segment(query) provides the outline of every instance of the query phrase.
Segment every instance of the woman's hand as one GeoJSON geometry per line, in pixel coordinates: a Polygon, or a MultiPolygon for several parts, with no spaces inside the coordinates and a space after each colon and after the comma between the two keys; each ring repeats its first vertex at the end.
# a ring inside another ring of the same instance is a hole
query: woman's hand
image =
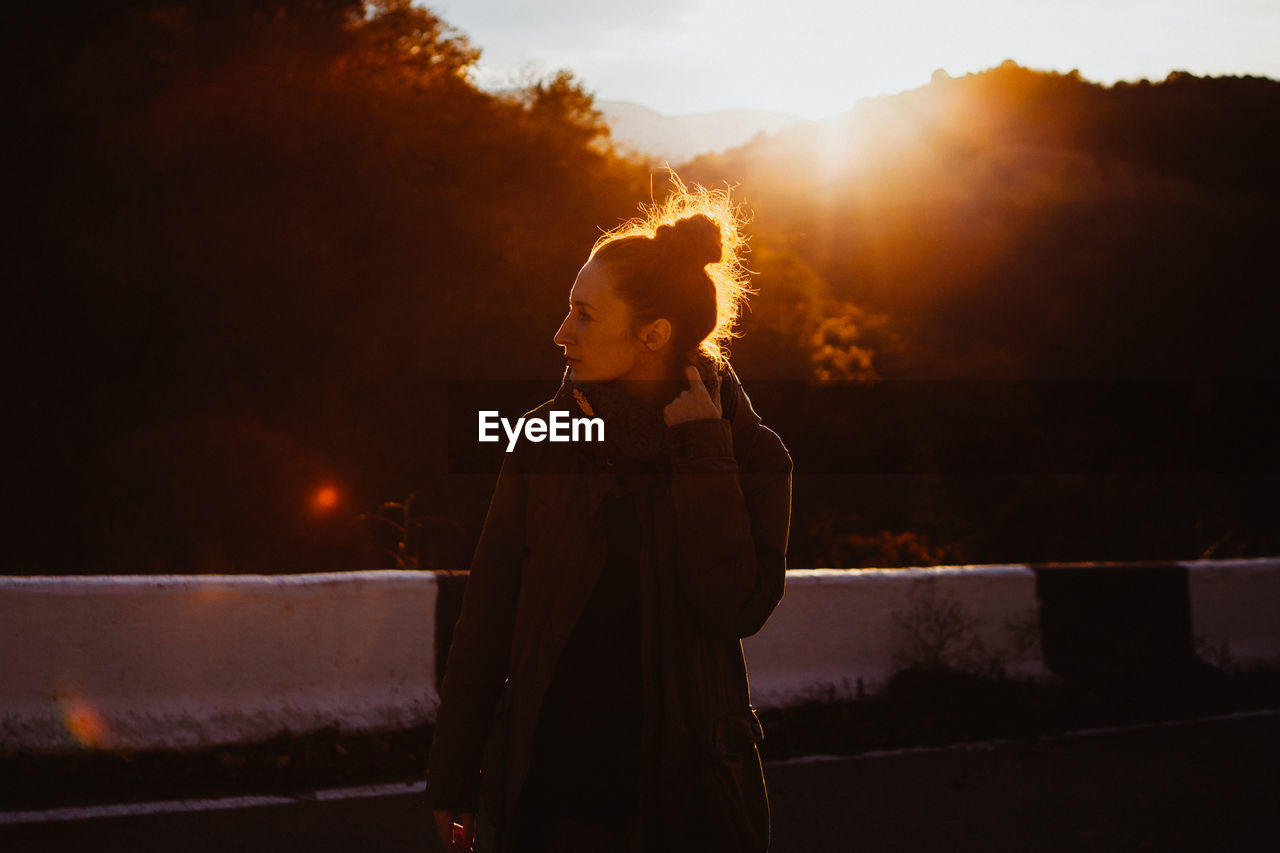
{"type": "Polygon", "coordinates": [[[690,383],[690,389],[682,392],[663,409],[665,423],[669,426],[689,421],[718,418],[722,417],[722,408],[719,399],[719,387],[716,392],[716,398],[712,399],[696,367],[688,364],[685,371],[690,383]]]}
{"type": "Polygon", "coordinates": [[[470,853],[473,849],[475,826],[475,814],[462,812],[457,813],[447,810],[438,810],[433,810],[440,840],[442,845],[442,849],[451,853],[470,853]],[[460,825],[455,827],[455,820],[460,825]]]}

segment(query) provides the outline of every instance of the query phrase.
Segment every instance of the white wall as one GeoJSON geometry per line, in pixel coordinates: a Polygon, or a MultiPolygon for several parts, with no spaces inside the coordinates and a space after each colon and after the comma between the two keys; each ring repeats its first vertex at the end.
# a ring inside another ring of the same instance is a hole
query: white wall
{"type": "Polygon", "coordinates": [[[414,725],[434,719],[434,621],[437,587],[430,572],[374,572],[265,576],[0,577],[0,750],[64,750],[80,744],[128,748],[182,748],[266,739],[284,731],[314,731],[335,723],[350,730],[414,725]]]}
{"type": "Polygon", "coordinates": [[[980,663],[985,659],[998,658],[1012,676],[1041,677],[1050,675],[1043,665],[1038,648],[1038,616],[1034,572],[1023,566],[954,567],[856,570],[797,570],[788,573],[784,598],[762,631],[744,641],[753,701],[760,709],[794,704],[828,688],[837,696],[855,696],[859,677],[866,692],[876,692],[902,666],[895,652],[904,649],[913,626],[925,648],[936,648],[949,663],[980,663]],[[1033,648],[1019,648],[1018,639],[1029,633],[1036,639],[1033,648]],[[1006,619],[1023,628],[1021,632],[1006,627],[1006,619]]]}
{"type": "MultiPolygon", "coordinates": [[[[0,577],[0,752],[72,750],[88,746],[140,749],[187,748],[263,740],[285,732],[301,734],[338,724],[346,732],[401,728],[431,722],[436,710],[434,638],[437,586],[433,573],[390,571],[276,576],[0,577]]],[[[789,572],[784,599],[762,632],[744,641],[754,701],[759,708],[786,706],[830,689],[837,695],[854,695],[858,677],[872,694],[900,667],[913,624],[946,661],[973,664],[995,659],[1012,675],[1048,677],[1040,657],[1035,572],[1021,565],[880,570],[804,570],[789,572]]],[[[1280,559],[1187,562],[1193,626],[1207,661],[1232,667],[1280,664],[1280,559]]]]}
{"type": "Polygon", "coordinates": [[[1209,663],[1231,670],[1260,666],[1280,668],[1280,561],[1274,557],[1237,560],[1209,560],[1183,563],[1187,567],[1193,637],[1197,640],[1197,652],[1209,663]]]}

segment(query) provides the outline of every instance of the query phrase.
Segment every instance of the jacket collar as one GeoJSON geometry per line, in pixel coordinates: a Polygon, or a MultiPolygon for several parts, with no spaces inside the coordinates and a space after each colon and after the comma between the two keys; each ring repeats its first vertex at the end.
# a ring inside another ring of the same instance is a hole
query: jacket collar
{"type": "MultiPolygon", "coordinates": [[[[700,354],[696,365],[708,389],[718,386],[723,419],[730,421],[735,448],[744,447],[746,442],[763,421],[755,410],[731,364],[727,362],[718,370],[709,357],[700,354]]],[[[588,416],[573,394],[574,384],[567,379],[567,368],[561,384],[552,401],[552,409],[569,411],[574,418],[588,416]]],[[[590,462],[593,456],[585,443],[575,443],[570,445],[582,461],[590,462]]]]}

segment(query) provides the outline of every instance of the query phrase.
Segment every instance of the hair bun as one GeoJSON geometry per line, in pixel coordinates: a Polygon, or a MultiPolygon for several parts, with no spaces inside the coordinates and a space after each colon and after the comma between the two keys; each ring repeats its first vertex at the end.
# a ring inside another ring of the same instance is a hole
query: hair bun
{"type": "Polygon", "coordinates": [[[705,214],[700,213],[678,220],[672,224],[664,224],[657,229],[654,236],[655,241],[675,252],[682,254],[700,266],[719,262],[723,256],[721,227],[705,214]]]}

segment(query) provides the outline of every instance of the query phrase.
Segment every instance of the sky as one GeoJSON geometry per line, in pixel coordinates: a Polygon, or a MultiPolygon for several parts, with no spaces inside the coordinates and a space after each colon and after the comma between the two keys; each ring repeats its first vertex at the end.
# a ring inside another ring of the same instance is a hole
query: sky
{"type": "Polygon", "coordinates": [[[1117,80],[1162,79],[1172,70],[1184,70],[1200,76],[1243,74],[1280,78],[1280,0],[877,0],[647,0],[642,5],[605,0],[438,0],[424,3],[483,51],[475,79],[484,87],[501,88],[567,68],[599,100],[629,100],[670,115],[729,109],[757,109],[791,113],[814,120],[846,111],[863,97],[895,93],[925,85],[937,68],[957,77],[996,66],[1008,58],[1029,68],[1067,72],[1076,69],[1087,79],[1109,84],[1117,80]]]}

